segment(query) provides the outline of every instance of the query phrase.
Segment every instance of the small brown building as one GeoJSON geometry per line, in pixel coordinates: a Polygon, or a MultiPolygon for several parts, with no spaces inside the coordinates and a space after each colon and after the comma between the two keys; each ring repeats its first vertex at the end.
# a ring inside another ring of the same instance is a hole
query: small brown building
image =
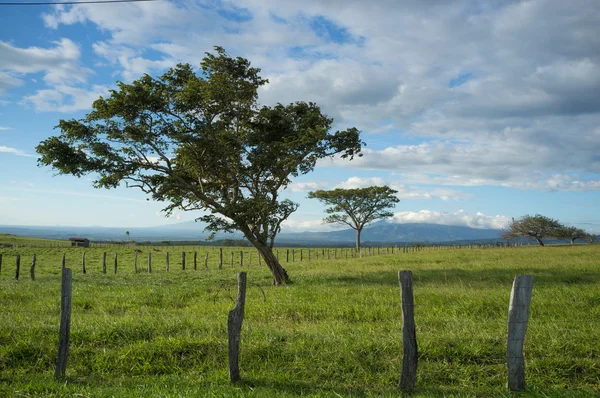
{"type": "Polygon", "coordinates": [[[69,241],[71,241],[71,246],[74,247],[89,247],[90,242],[88,239],[84,238],[77,238],[73,237],[75,238],[70,238],[69,241]]]}

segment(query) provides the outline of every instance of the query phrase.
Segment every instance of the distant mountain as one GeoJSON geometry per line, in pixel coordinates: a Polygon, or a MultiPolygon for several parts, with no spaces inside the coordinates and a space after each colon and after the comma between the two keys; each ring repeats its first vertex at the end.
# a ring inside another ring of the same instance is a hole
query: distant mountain
{"type": "MultiPolygon", "coordinates": [[[[380,221],[365,228],[361,234],[361,241],[377,243],[420,242],[426,243],[477,240],[499,239],[503,231],[495,229],[477,229],[468,227],[421,223],[398,224],[384,221],[380,221]]],[[[340,242],[355,242],[357,231],[350,229],[336,231],[324,232],[280,233],[279,242],[291,241],[340,242]]]]}
{"type": "MultiPolygon", "coordinates": [[[[72,237],[85,237],[93,241],[105,241],[112,240],[123,241],[129,239],[136,241],[204,241],[210,233],[203,231],[205,224],[190,221],[165,226],[136,228],[88,227],[14,226],[0,226],[0,233],[52,239],[68,239],[72,237]],[[125,235],[126,231],[130,232],[129,238],[125,235]]],[[[371,225],[363,230],[360,240],[365,243],[403,243],[420,242],[426,243],[499,239],[502,231],[494,229],[478,229],[466,227],[421,223],[399,224],[383,221],[371,225]]],[[[317,244],[351,244],[355,241],[356,235],[355,231],[350,229],[325,232],[306,232],[298,233],[282,232],[277,239],[277,244],[296,244],[300,245],[317,244]]],[[[217,234],[216,239],[243,239],[242,233],[228,234],[217,234]]]]}

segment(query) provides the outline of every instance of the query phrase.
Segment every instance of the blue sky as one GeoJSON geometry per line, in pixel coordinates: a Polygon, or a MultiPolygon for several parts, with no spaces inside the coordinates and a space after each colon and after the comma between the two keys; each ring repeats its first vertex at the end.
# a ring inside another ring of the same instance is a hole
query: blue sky
{"type": "Polygon", "coordinates": [[[192,220],[200,214],[179,212],[167,220],[159,210],[165,205],[147,201],[140,192],[120,188],[108,191],[92,189],[91,179],[54,175],[52,170],[36,166],[35,145],[58,131],[52,130],[60,119],[83,117],[95,99],[115,86],[117,80],[129,82],[146,73],[157,75],[181,61],[197,66],[205,52],[220,44],[232,55],[247,57],[271,82],[259,92],[261,104],[315,101],[335,122],[336,128],[358,127],[367,143],[364,157],[350,162],[339,159],[321,161],[313,173],[296,179],[284,194],[301,205],[286,225],[287,230],[322,230],[323,206],[306,199],[308,190],[387,184],[399,191],[393,222],[424,222],[502,228],[511,217],[540,213],[600,234],[600,17],[594,0],[550,0],[474,2],[470,0],[425,2],[415,0],[366,2],[357,0],[307,1],[264,0],[210,1],[161,0],[149,3],[27,7],[0,6],[0,224],[27,225],[55,225],[150,226],[192,220]]]}

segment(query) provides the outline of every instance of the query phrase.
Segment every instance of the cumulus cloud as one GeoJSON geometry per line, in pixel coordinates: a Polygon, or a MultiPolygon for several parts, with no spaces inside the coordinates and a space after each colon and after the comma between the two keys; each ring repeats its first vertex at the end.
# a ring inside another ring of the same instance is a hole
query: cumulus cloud
{"type": "Polygon", "coordinates": [[[395,214],[388,222],[401,224],[408,223],[428,223],[446,225],[464,226],[473,228],[486,229],[503,229],[508,223],[511,218],[501,215],[489,216],[479,212],[475,214],[468,214],[463,210],[459,210],[455,212],[441,212],[426,210],[422,210],[417,212],[400,212],[395,214]]]}
{"type": "Polygon", "coordinates": [[[344,228],[337,225],[323,223],[321,219],[316,220],[296,219],[287,219],[282,224],[282,232],[300,232],[304,231],[327,232],[344,228]]]}
{"type": "Polygon", "coordinates": [[[314,191],[327,188],[327,184],[323,182],[309,182],[305,183],[299,182],[293,182],[288,186],[288,190],[291,192],[305,192],[314,191]]]}
{"type": "Polygon", "coordinates": [[[469,195],[460,191],[451,189],[435,188],[427,190],[411,186],[407,186],[397,181],[391,181],[378,177],[363,178],[359,177],[351,177],[343,182],[338,184],[333,188],[339,188],[350,189],[363,188],[371,186],[387,186],[399,192],[395,195],[402,200],[409,199],[440,199],[445,201],[448,200],[461,200],[467,198],[469,195]]]}
{"type": "Polygon", "coordinates": [[[23,97],[23,104],[32,106],[38,111],[74,112],[80,110],[90,109],[92,104],[99,96],[108,94],[108,87],[100,85],[95,85],[88,89],[74,87],[63,85],[59,85],[51,89],[38,90],[35,94],[23,97]]]}
{"type": "Polygon", "coordinates": [[[22,48],[0,40],[0,96],[10,88],[23,84],[23,76],[30,74],[40,73],[44,74],[43,80],[47,87],[38,91],[34,94],[24,97],[21,103],[34,106],[37,111],[48,111],[69,112],[89,108],[93,100],[97,98],[98,94],[107,92],[106,88],[98,86],[87,88],[87,79],[93,74],[92,70],[82,65],[80,61],[81,51],[79,45],[67,38],[62,38],[47,48],[37,47],[30,47],[22,48]]]}

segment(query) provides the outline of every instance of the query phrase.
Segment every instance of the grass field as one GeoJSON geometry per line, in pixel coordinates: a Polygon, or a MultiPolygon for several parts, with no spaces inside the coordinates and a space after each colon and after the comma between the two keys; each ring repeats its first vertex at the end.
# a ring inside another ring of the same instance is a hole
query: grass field
{"type": "Polygon", "coordinates": [[[114,251],[108,251],[108,274],[101,273],[102,249],[86,249],[87,275],[81,273],[81,249],[1,249],[3,264],[0,276],[0,396],[180,397],[195,396],[225,397],[314,396],[400,396],[397,387],[402,358],[401,315],[397,270],[413,270],[419,363],[416,397],[443,396],[511,396],[505,392],[506,374],[505,356],[507,311],[512,280],[516,274],[533,274],[535,279],[525,350],[528,393],[519,396],[554,397],[600,396],[600,245],[426,251],[352,259],[298,261],[284,265],[294,282],[286,287],[274,288],[265,266],[245,266],[249,283],[240,359],[242,383],[232,386],[228,383],[226,321],[235,293],[237,265],[230,268],[228,251],[241,251],[227,247],[223,270],[217,270],[213,258],[208,271],[204,270],[204,251],[198,254],[198,270],[192,270],[190,252],[186,271],[180,268],[180,252],[171,251],[170,271],[165,271],[164,252],[154,252],[153,274],[145,272],[147,249],[138,255],[139,274],[133,274],[134,248],[119,248],[119,273],[112,273],[114,251]],[[60,264],[63,251],[74,274],[71,343],[66,380],[54,381],[60,308],[60,264]],[[33,252],[37,254],[36,281],[30,281],[28,271],[33,252]],[[14,280],[15,253],[21,253],[21,280],[14,280]]]}

